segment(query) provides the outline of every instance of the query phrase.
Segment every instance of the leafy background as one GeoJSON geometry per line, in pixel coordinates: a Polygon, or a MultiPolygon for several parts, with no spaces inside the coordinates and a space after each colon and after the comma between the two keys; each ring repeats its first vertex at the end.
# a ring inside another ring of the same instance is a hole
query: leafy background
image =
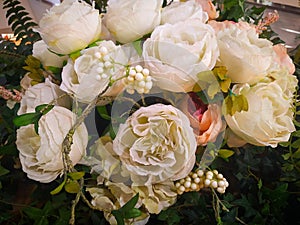
{"type": "MultiPolygon", "coordinates": [[[[157,215],[152,215],[148,224],[205,224],[232,224],[253,224],[280,225],[297,224],[300,220],[300,151],[300,118],[299,102],[295,100],[295,124],[297,128],[287,143],[283,143],[275,149],[267,147],[257,147],[250,145],[239,148],[232,149],[217,157],[211,166],[212,169],[216,169],[222,173],[231,184],[223,195],[217,194],[211,190],[205,190],[187,193],[179,197],[176,204],[157,215]]],[[[11,119],[16,116],[19,105],[15,105],[13,109],[8,108],[4,99],[0,98],[0,224],[19,225],[25,224],[44,225],[61,225],[68,224],[71,213],[71,203],[74,198],[73,194],[63,191],[55,195],[50,194],[62,181],[58,179],[48,184],[42,184],[28,179],[22,171],[15,143],[16,135],[16,128],[11,119]]],[[[33,43],[41,38],[32,28],[36,25],[28,15],[26,11],[17,0],[4,0],[4,7],[8,8],[7,18],[19,44],[5,39],[0,39],[0,85],[10,89],[20,89],[19,82],[27,72],[26,67],[30,62],[25,60],[31,53],[33,43]]],[[[216,2],[220,12],[219,20],[232,20],[236,21],[240,18],[257,23],[262,17],[264,8],[248,7],[243,0],[224,0],[216,2]]],[[[76,209],[76,224],[102,225],[107,224],[101,212],[92,210],[80,201],[76,209]]],[[[296,75],[300,80],[300,46],[289,52],[296,66],[296,75]]],[[[260,36],[270,39],[275,43],[283,42],[270,27],[260,36]]],[[[88,168],[82,167],[78,170],[87,172],[84,178],[88,183],[94,180],[93,175],[88,175],[88,168]]],[[[96,7],[102,11],[105,11],[106,0],[96,0],[96,7]]],[[[38,64],[34,66],[37,71],[44,69],[38,64]]],[[[222,148],[229,148],[225,144],[222,148]]]]}

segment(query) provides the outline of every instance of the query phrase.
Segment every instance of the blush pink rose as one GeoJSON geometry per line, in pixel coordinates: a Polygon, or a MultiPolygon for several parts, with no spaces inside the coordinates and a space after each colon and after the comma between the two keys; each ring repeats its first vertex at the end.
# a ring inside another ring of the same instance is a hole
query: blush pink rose
{"type": "Polygon", "coordinates": [[[286,47],[280,44],[278,44],[273,46],[273,50],[274,50],[276,54],[275,58],[275,62],[279,64],[280,67],[284,67],[288,69],[289,73],[292,74],[295,72],[295,65],[294,65],[292,60],[289,56],[287,52],[287,51],[286,47]]]}
{"type": "Polygon", "coordinates": [[[218,18],[219,14],[216,10],[216,8],[212,2],[211,0],[194,0],[201,5],[204,12],[208,12],[207,13],[209,17],[209,20],[213,20],[217,18],[218,18]]]}

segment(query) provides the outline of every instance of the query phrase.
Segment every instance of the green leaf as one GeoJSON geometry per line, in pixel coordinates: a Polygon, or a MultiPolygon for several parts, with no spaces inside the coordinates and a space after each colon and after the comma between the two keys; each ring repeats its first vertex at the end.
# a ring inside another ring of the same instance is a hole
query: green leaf
{"type": "Polygon", "coordinates": [[[40,105],[35,108],[35,112],[38,113],[42,113],[42,115],[44,115],[48,113],[52,108],[53,110],[54,105],[45,104],[41,104],[43,105],[40,105]]]}
{"type": "Polygon", "coordinates": [[[299,139],[295,141],[290,145],[294,148],[300,148],[300,139],[299,139]]]}
{"type": "Polygon", "coordinates": [[[30,124],[34,124],[35,122],[39,122],[38,121],[42,115],[43,114],[39,113],[35,112],[36,113],[28,113],[17,116],[13,119],[13,123],[17,126],[19,127],[21,126],[25,126],[30,124]]]}
{"type": "Polygon", "coordinates": [[[54,195],[59,193],[63,188],[66,182],[66,179],[64,180],[63,181],[60,185],[50,192],[51,195],[54,195]]]}
{"type": "Polygon", "coordinates": [[[125,213],[134,208],[138,201],[139,197],[139,193],[138,193],[125,204],[118,210],[120,210],[125,213]]]}
{"type": "Polygon", "coordinates": [[[218,152],[218,156],[224,159],[226,159],[233,155],[235,152],[231,150],[225,149],[220,149],[218,152]]]}
{"type": "Polygon", "coordinates": [[[142,41],[140,40],[136,40],[138,41],[134,41],[133,44],[132,42],[133,46],[137,52],[140,57],[142,54],[142,41]]]}
{"type": "Polygon", "coordinates": [[[79,192],[80,190],[80,186],[78,182],[73,180],[69,181],[65,184],[65,186],[64,187],[66,192],[73,194],[75,194],[79,192]]]}
{"type": "Polygon", "coordinates": [[[2,176],[8,174],[10,171],[0,165],[0,176],[2,176]]]}
{"type": "Polygon", "coordinates": [[[97,111],[102,118],[106,120],[111,120],[111,118],[108,112],[107,111],[106,107],[104,106],[98,106],[96,107],[97,111]]]}
{"type": "Polygon", "coordinates": [[[124,213],[124,217],[125,219],[129,219],[138,217],[142,215],[142,213],[139,209],[135,208],[133,208],[128,211],[124,213]]]}
{"type": "Polygon", "coordinates": [[[85,172],[83,171],[79,171],[81,172],[76,172],[68,173],[68,177],[69,177],[73,180],[78,180],[82,178],[85,174],[85,172]]]}
{"type": "Polygon", "coordinates": [[[112,214],[115,218],[117,222],[117,225],[125,225],[124,220],[122,216],[121,212],[117,211],[119,210],[114,210],[113,209],[112,214]]]}
{"type": "Polygon", "coordinates": [[[300,148],[295,152],[293,153],[292,157],[296,159],[300,159],[300,148]]]}
{"type": "Polygon", "coordinates": [[[289,153],[285,153],[287,154],[283,154],[282,156],[284,160],[288,160],[290,158],[291,154],[289,153]]]}
{"type": "Polygon", "coordinates": [[[262,185],[262,181],[263,180],[259,179],[258,184],[257,184],[259,189],[261,189],[263,184],[262,185]]]}

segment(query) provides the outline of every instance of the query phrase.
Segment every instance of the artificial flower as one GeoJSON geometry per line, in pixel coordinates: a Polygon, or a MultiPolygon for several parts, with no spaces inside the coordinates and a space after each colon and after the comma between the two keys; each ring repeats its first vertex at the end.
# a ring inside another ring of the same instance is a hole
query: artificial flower
{"type": "Polygon", "coordinates": [[[41,19],[39,23],[38,31],[46,44],[48,45],[49,49],[55,53],[62,54],[70,54],[79,50],[83,49],[92,43],[98,40],[101,34],[101,25],[102,21],[98,10],[83,1],[73,0],[64,0],[61,4],[52,7],[41,19]]]}
{"type": "Polygon", "coordinates": [[[233,115],[225,114],[226,121],[230,129],[238,136],[248,143],[259,146],[267,146],[276,147],[279,143],[288,141],[290,135],[295,129],[293,122],[293,113],[290,102],[287,98],[279,84],[275,82],[271,82],[269,83],[259,83],[251,87],[247,84],[239,85],[235,85],[233,88],[234,93],[238,95],[243,95],[247,100],[248,106],[248,110],[236,111],[233,115]]]}
{"type": "MultiPolygon", "coordinates": [[[[92,198],[91,203],[99,209],[104,211],[104,216],[108,222],[112,225],[117,225],[117,222],[115,218],[111,213],[112,210],[115,210],[120,208],[127,202],[136,194],[131,188],[127,186],[123,183],[115,183],[108,181],[106,183],[107,188],[99,188],[97,187],[87,188],[87,191],[91,194],[92,198]]],[[[140,217],[134,219],[129,219],[125,220],[125,224],[143,225],[147,223],[149,218],[149,213],[143,213],[140,217]]],[[[141,201],[138,201],[137,208],[141,207],[141,201]]]]}
{"type": "Polygon", "coordinates": [[[116,46],[112,41],[102,41],[97,44],[99,45],[83,50],[80,56],[74,60],[69,59],[67,65],[63,67],[62,76],[62,81],[60,88],[66,92],[73,95],[79,102],[88,103],[100,94],[111,96],[118,95],[123,89],[122,81],[117,81],[119,77],[123,76],[123,71],[125,70],[125,66],[128,62],[128,58],[120,46],[116,46]]]}
{"type": "Polygon", "coordinates": [[[267,75],[274,59],[275,55],[272,42],[263,38],[259,38],[254,27],[252,27],[243,23],[235,23],[230,21],[226,22],[218,22],[214,21],[209,23],[211,25],[215,28],[217,36],[218,44],[220,51],[220,55],[218,65],[226,67],[228,71],[227,74],[233,83],[248,83],[253,84],[260,81],[262,79],[267,75]]]}
{"type": "Polygon", "coordinates": [[[189,0],[191,1],[183,2],[174,2],[174,3],[167,6],[162,9],[161,22],[161,24],[165,24],[168,23],[172,24],[183,21],[190,18],[195,18],[199,19],[203,23],[207,22],[208,18],[207,12],[203,12],[201,5],[200,5],[193,0],[189,0]]]}
{"type": "MultiPolygon", "coordinates": [[[[16,144],[19,151],[19,156],[22,166],[23,171],[27,174],[28,178],[44,183],[48,183],[56,179],[58,176],[63,174],[64,166],[62,156],[62,144],[65,137],[73,125],[74,125],[76,116],[68,109],[58,106],[54,106],[46,115],[42,116],[38,123],[38,135],[36,132],[33,124],[23,126],[17,130],[17,137],[16,144]]],[[[85,154],[85,150],[87,146],[88,138],[87,130],[84,124],[81,124],[76,130],[73,136],[73,142],[69,156],[74,166],[85,154]]]]}
{"type": "Polygon", "coordinates": [[[137,193],[139,193],[142,202],[144,206],[149,212],[149,213],[158,214],[163,210],[167,209],[167,208],[175,203],[177,199],[177,194],[176,189],[173,182],[169,181],[165,181],[167,182],[159,183],[147,186],[133,186],[132,189],[137,193]]]}
{"type": "Polygon", "coordinates": [[[63,66],[64,61],[68,60],[67,59],[67,56],[60,56],[50,51],[49,51],[48,47],[44,41],[42,40],[38,41],[33,44],[33,51],[32,55],[38,59],[39,59],[43,66],[44,67],[50,67],[48,66],[62,68],[63,66]]]}
{"type": "Polygon", "coordinates": [[[226,125],[222,118],[221,105],[216,103],[208,104],[204,104],[199,97],[195,94],[190,94],[190,96],[186,96],[182,101],[180,109],[187,115],[189,119],[195,135],[198,145],[205,145],[209,142],[215,142],[219,134],[223,131],[226,125]]]}
{"type": "Polygon", "coordinates": [[[281,44],[276,44],[278,45],[274,45],[273,48],[276,54],[275,58],[275,62],[282,68],[283,67],[287,68],[290,74],[293,74],[295,71],[295,65],[294,65],[292,60],[287,53],[287,50],[285,46],[281,44]]]}
{"type": "Polygon", "coordinates": [[[125,123],[120,125],[119,129],[113,142],[113,149],[120,158],[124,166],[130,173],[131,179],[134,185],[149,185],[166,181],[167,180],[175,180],[183,178],[190,172],[194,165],[195,161],[195,153],[197,145],[193,134],[193,130],[187,117],[178,109],[170,105],[155,104],[146,107],[142,107],[135,112],[127,119],[125,123]]]}
{"type": "Polygon", "coordinates": [[[146,67],[150,70],[155,84],[162,89],[174,92],[188,92],[192,91],[198,79],[197,74],[202,71],[210,70],[214,67],[219,55],[219,51],[216,37],[214,31],[210,25],[202,23],[200,19],[188,19],[188,20],[176,23],[177,24],[166,24],[156,27],[149,38],[145,42],[143,46],[143,55],[146,67]]]}
{"type": "Polygon", "coordinates": [[[211,0],[195,0],[196,2],[202,6],[203,10],[203,11],[207,13],[210,20],[213,20],[218,18],[219,16],[219,11],[218,13],[214,4],[213,4],[211,0]]]}
{"type": "Polygon", "coordinates": [[[47,78],[44,83],[40,83],[33,86],[30,86],[25,92],[20,103],[20,107],[18,111],[18,115],[26,113],[35,112],[35,108],[40,105],[43,104],[48,104],[50,103],[65,107],[66,108],[71,108],[71,99],[66,94],[66,93],[61,90],[58,85],[57,85],[53,83],[47,78]]]}
{"type": "Polygon", "coordinates": [[[154,28],[160,23],[161,17],[161,11],[163,0],[141,0],[137,1],[133,0],[109,0],[108,3],[107,12],[104,16],[103,21],[108,29],[118,42],[123,43],[128,43],[136,40],[153,31],[154,28]]]}

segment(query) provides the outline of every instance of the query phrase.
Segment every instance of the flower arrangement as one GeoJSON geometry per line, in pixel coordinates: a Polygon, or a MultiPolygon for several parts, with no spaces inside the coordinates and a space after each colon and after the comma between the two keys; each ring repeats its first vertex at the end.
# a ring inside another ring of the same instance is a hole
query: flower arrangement
{"type": "MultiPolygon", "coordinates": [[[[171,207],[182,204],[181,200],[196,193],[198,200],[206,191],[213,194],[212,204],[218,224],[222,224],[220,206],[226,213],[232,205],[220,199],[232,186],[228,171],[218,168],[216,161],[227,162],[242,149],[263,148],[274,151],[282,145],[289,146],[290,152],[284,155],[286,159],[297,158],[292,150],[299,147],[293,138],[298,136],[295,124],[298,80],[295,74],[295,65],[283,45],[274,43],[261,35],[278,14],[272,14],[265,20],[250,22],[243,18],[238,21],[218,19],[225,15],[209,0],[172,1],[154,0],[108,0],[105,10],[97,9],[95,4],[76,0],[64,0],[60,5],[54,6],[45,14],[35,29],[42,39],[32,42],[32,53],[27,56],[24,68],[27,72],[13,93],[1,86],[0,94],[6,101],[6,106],[14,110],[15,144],[18,151],[19,166],[29,179],[41,185],[48,185],[52,188],[48,194],[55,198],[63,193],[74,196],[68,217],[54,224],[75,224],[77,207],[81,199],[92,211],[101,213],[108,224],[152,224],[153,217],[171,224],[185,224],[171,207]],[[90,137],[95,135],[86,124],[88,120],[95,120],[98,138],[91,141],[90,137]]],[[[37,213],[38,217],[32,216],[33,208],[27,208],[23,211],[41,224],[48,224],[49,220],[41,215],[52,207],[47,203],[37,213]]],[[[263,181],[257,179],[260,190],[263,181]]],[[[244,223],[237,215],[234,220],[244,223]]]]}

